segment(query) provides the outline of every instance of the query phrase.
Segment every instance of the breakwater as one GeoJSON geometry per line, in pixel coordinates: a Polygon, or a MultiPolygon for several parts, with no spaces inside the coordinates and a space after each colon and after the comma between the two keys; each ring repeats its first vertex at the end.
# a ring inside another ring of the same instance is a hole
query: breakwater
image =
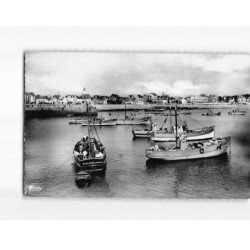
{"type": "MultiPolygon", "coordinates": [[[[58,105],[42,104],[38,105],[34,104],[26,104],[25,107],[25,118],[40,117],[60,117],[64,116],[71,115],[77,116],[86,115],[86,106],[84,105],[58,105]]],[[[91,115],[95,116],[97,115],[97,111],[95,107],[91,107],[89,111],[91,115]]]]}
{"type": "MultiPolygon", "coordinates": [[[[25,118],[40,117],[60,117],[70,115],[77,116],[86,115],[86,105],[62,105],[42,104],[36,105],[38,104],[25,104],[25,118]]],[[[207,109],[227,109],[231,110],[236,109],[246,109],[250,107],[250,104],[245,105],[239,104],[217,103],[209,103],[207,104],[201,104],[197,105],[191,104],[179,104],[178,108],[182,110],[207,109]]],[[[98,112],[113,111],[124,111],[125,109],[125,104],[105,104],[103,105],[96,105],[90,108],[90,115],[96,116],[98,112]]],[[[167,104],[163,105],[155,104],[126,104],[126,110],[130,111],[143,110],[150,110],[156,108],[163,108],[167,110],[171,107],[173,110],[175,104],[167,104]]]]}

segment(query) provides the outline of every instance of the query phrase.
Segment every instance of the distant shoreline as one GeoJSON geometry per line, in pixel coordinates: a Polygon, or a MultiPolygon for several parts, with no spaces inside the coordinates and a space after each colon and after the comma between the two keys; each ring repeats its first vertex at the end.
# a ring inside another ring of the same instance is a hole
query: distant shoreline
{"type": "MultiPolygon", "coordinates": [[[[216,104],[211,103],[207,104],[201,104],[197,105],[189,104],[178,104],[179,108],[184,110],[205,109],[246,109],[250,107],[250,104],[245,105],[239,104],[228,104],[220,103],[216,104]]],[[[175,104],[167,104],[163,105],[157,104],[129,104],[131,105],[126,105],[126,110],[130,111],[137,110],[149,110],[157,107],[169,109],[170,107],[174,108],[175,104]]],[[[103,105],[95,105],[97,112],[114,111],[125,111],[125,104],[107,104],[103,105]]]]}
{"type": "MultiPolygon", "coordinates": [[[[82,105],[62,105],[40,104],[41,105],[33,104],[26,104],[24,110],[25,108],[25,118],[46,117],[61,117],[71,115],[75,116],[79,116],[86,115],[86,107],[82,105]]],[[[227,109],[231,110],[236,109],[248,109],[250,106],[250,104],[245,105],[239,104],[233,104],[233,105],[221,103],[216,104],[211,103],[207,104],[201,104],[197,105],[187,104],[179,104],[178,107],[182,110],[208,109],[227,109]]],[[[100,112],[125,111],[125,104],[104,104],[102,105],[95,105],[95,107],[91,107],[91,115],[96,116],[100,112]]],[[[153,109],[157,107],[159,108],[163,108],[167,110],[171,107],[174,108],[175,104],[160,105],[158,104],[126,104],[126,111],[148,110],[153,109]]]]}

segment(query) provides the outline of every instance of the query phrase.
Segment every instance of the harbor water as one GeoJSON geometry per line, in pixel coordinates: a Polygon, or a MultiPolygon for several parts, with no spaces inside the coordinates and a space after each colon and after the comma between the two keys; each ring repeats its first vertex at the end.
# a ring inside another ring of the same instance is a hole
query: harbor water
{"type": "MultiPolygon", "coordinates": [[[[180,116],[181,120],[186,119],[190,129],[214,125],[216,137],[231,136],[232,140],[231,147],[231,153],[215,158],[175,162],[154,162],[147,159],[144,152],[152,144],[149,139],[144,138],[133,140],[131,129],[136,128],[145,128],[146,126],[119,125],[108,127],[97,127],[99,137],[106,149],[107,157],[107,170],[105,179],[95,178],[90,185],[82,187],[76,186],[73,159],[73,149],[75,144],[79,139],[87,134],[87,128],[80,125],[68,125],[69,117],[43,118],[33,118],[25,121],[24,166],[24,193],[29,196],[50,197],[81,197],[104,198],[173,198],[250,198],[250,134],[249,130],[250,124],[250,113],[244,116],[231,116],[226,113],[230,110],[223,109],[220,116],[204,116],[200,115],[206,110],[192,110],[192,114],[187,116],[180,116]]],[[[124,112],[103,112],[98,114],[107,118],[124,118],[124,112]]],[[[152,118],[160,125],[166,117],[160,115],[156,115],[152,118]]]]}

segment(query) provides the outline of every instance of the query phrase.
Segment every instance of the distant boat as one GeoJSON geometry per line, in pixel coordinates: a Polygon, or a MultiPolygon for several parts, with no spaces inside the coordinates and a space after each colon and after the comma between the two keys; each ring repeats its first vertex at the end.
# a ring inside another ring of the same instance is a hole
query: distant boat
{"type": "Polygon", "coordinates": [[[227,113],[230,115],[246,115],[246,111],[234,110],[227,113]]]}
{"type": "Polygon", "coordinates": [[[73,118],[69,120],[69,124],[81,124],[83,120],[83,118],[73,118]]]}
{"type": "Polygon", "coordinates": [[[81,124],[83,125],[81,126],[89,126],[87,125],[92,126],[115,126],[117,123],[117,119],[96,119],[88,123],[88,121],[87,120],[83,120],[81,124]]]}
{"type": "MultiPolygon", "coordinates": [[[[218,156],[226,153],[229,145],[231,141],[231,137],[220,138],[214,139],[204,142],[199,142],[187,143],[187,135],[184,133],[180,135],[178,134],[177,125],[177,116],[176,114],[175,125],[175,136],[176,146],[168,148],[164,146],[156,144],[155,146],[150,148],[146,150],[146,157],[153,160],[175,161],[182,160],[188,160],[193,159],[206,158],[218,156]]],[[[177,114],[177,104],[174,112],[177,114]]]]}
{"type": "Polygon", "coordinates": [[[202,116],[220,116],[221,114],[221,112],[220,111],[216,112],[214,112],[211,110],[207,111],[209,112],[202,113],[202,116]]]}

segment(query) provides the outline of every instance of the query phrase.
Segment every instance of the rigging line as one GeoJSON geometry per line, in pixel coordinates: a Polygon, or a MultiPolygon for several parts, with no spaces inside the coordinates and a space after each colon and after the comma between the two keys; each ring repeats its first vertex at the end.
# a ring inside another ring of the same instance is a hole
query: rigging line
{"type": "Polygon", "coordinates": [[[97,132],[96,127],[94,125],[94,129],[97,137],[100,142],[100,139],[97,132]]]}
{"type": "Polygon", "coordinates": [[[203,124],[197,121],[189,116],[185,114],[182,114],[185,116],[189,118],[200,125],[203,126],[203,124]]]}

